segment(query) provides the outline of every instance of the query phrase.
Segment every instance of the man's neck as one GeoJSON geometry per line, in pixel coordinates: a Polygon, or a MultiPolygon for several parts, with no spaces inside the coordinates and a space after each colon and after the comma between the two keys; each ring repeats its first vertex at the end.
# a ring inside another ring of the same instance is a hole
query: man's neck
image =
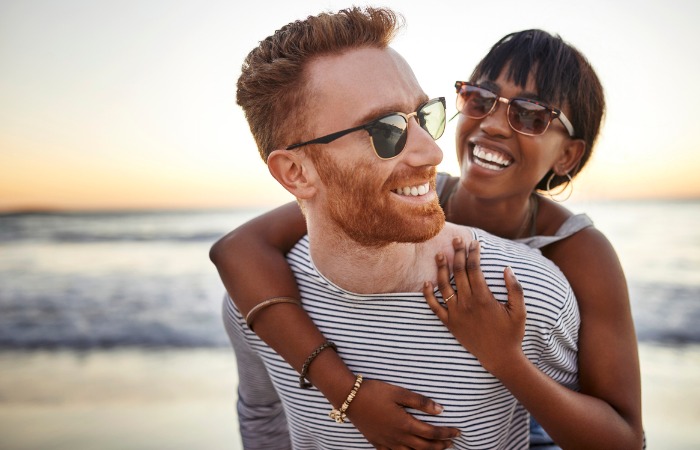
{"type": "Polygon", "coordinates": [[[395,243],[379,247],[368,247],[359,244],[339,230],[332,231],[327,228],[321,232],[315,232],[310,226],[309,231],[310,252],[315,267],[327,278],[341,288],[351,292],[362,294],[400,292],[420,292],[425,281],[431,281],[436,285],[437,274],[434,256],[439,252],[445,253],[451,265],[453,253],[451,241],[454,236],[461,236],[468,242],[470,238],[465,228],[446,223],[445,228],[435,237],[423,243],[418,244],[408,243],[395,243]]]}

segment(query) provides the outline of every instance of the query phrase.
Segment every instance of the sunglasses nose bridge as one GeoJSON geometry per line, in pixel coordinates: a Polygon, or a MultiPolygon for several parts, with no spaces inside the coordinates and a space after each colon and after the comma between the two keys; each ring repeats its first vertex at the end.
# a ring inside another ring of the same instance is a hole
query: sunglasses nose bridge
{"type": "Polygon", "coordinates": [[[511,101],[509,99],[494,94],[491,98],[493,102],[491,108],[488,113],[480,118],[480,128],[490,134],[496,134],[506,136],[510,134],[514,129],[511,123],[509,115],[511,105],[511,101]],[[503,110],[504,117],[498,112],[500,103],[505,103],[505,107],[503,110]]]}
{"type": "Polygon", "coordinates": [[[502,103],[506,105],[506,116],[508,115],[508,111],[510,107],[511,103],[510,100],[504,97],[500,96],[496,96],[496,100],[493,105],[491,110],[488,115],[494,114],[498,108],[500,103],[502,103]]]}
{"type": "Polygon", "coordinates": [[[491,98],[492,102],[493,102],[490,108],[486,114],[480,117],[474,117],[478,119],[483,119],[494,114],[498,109],[500,103],[505,103],[509,107],[511,102],[506,98],[494,94],[491,98]]]}
{"type": "Polygon", "coordinates": [[[497,97],[498,102],[504,103],[504,104],[508,105],[510,104],[510,100],[504,97],[500,96],[497,97]]]}

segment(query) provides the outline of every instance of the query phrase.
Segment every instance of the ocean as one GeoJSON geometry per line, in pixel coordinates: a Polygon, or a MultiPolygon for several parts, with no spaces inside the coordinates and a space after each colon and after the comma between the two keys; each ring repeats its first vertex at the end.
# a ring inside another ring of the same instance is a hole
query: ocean
{"type": "MultiPolygon", "coordinates": [[[[229,345],[220,321],[220,305],[224,289],[208,256],[209,247],[226,232],[263,211],[258,209],[219,211],[188,211],[36,213],[0,215],[0,349],[80,349],[125,347],[174,348],[224,347],[229,345]]],[[[574,211],[587,213],[612,242],[621,259],[628,281],[634,318],[639,341],[678,345],[700,343],[700,201],[597,201],[569,205],[574,211]]]]}

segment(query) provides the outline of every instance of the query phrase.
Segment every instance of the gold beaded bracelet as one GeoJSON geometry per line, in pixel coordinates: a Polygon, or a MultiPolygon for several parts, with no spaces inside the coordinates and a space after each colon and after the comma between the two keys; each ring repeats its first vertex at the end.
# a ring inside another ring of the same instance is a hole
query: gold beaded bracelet
{"type": "Polygon", "coordinates": [[[329,413],[329,417],[336,421],[338,423],[344,423],[347,417],[345,413],[351,403],[355,397],[362,383],[363,379],[362,375],[358,374],[355,381],[354,385],[351,391],[348,396],[339,409],[332,409],[329,413]]]}

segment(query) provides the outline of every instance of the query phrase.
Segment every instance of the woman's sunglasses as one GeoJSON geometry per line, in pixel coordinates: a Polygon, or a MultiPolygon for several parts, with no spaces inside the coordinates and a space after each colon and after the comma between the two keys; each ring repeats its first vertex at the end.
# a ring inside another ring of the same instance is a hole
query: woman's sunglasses
{"type": "Polygon", "coordinates": [[[327,144],[355,131],[364,130],[368,132],[372,146],[377,156],[382,159],[391,159],[399,155],[404,148],[407,140],[407,132],[409,119],[415,115],[420,126],[435,140],[441,137],[444,131],[446,122],[446,104],[444,96],[430,100],[422,104],[414,113],[406,114],[400,112],[392,113],[358,126],[330,134],[308,141],[288,146],[285,150],[290,150],[312,144],[327,144]]]}
{"type": "Polygon", "coordinates": [[[546,104],[525,98],[517,98],[507,99],[485,88],[469,82],[457,81],[455,85],[457,93],[456,104],[458,111],[473,119],[482,119],[495,111],[499,102],[505,103],[507,107],[507,119],[510,127],[515,131],[524,135],[533,136],[541,135],[546,132],[553,119],[559,119],[567,130],[570,136],[574,137],[574,130],[571,123],[561,110],[552,107],[546,104]]]}

